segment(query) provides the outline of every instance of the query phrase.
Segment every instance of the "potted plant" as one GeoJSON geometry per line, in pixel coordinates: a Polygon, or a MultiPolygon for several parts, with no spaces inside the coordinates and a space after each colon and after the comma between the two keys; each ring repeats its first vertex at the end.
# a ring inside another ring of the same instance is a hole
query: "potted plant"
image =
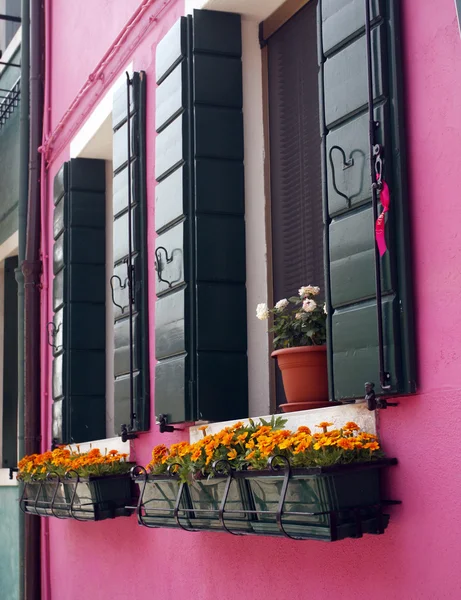
{"type": "Polygon", "coordinates": [[[52,451],[26,456],[18,464],[18,479],[25,482],[24,491],[20,501],[22,511],[40,516],[53,516],[61,518],[73,518],[77,520],[102,520],[119,516],[128,516],[132,512],[125,507],[131,503],[133,496],[132,482],[129,473],[132,466],[127,460],[128,455],[112,450],[103,454],[96,448],[82,453],[77,445],[76,452],[70,447],[59,447],[52,451]]]}
{"type": "Polygon", "coordinates": [[[248,424],[238,423],[215,434],[206,435],[194,444],[182,442],[168,448],[162,445],[154,448],[152,460],[144,471],[146,476],[138,507],[141,525],[179,527],[192,530],[228,531],[241,534],[282,535],[299,539],[312,539],[332,541],[349,537],[359,537],[364,533],[383,533],[389,519],[382,511],[383,503],[380,482],[380,469],[397,462],[384,457],[376,435],[361,431],[357,424],[349,422],[339,429],[329,429],[332,423],[322,422],[317,427],[321,430],[313,433],[304,425],[294,432],[283,428],[284,420],[279,417],[269,422],[254,423],[251,419],[248,424]],[[174,482],[167,477],[174,470],[174,482]],[[147,491],[150,486],[154,488],[153,492],[147,491]]]}
{"type": "Polygon", "coordinates": [[[300,288],[297,296],[279,300],[271,310],[265,303],[257,305],[256,317],[261,320],[271,319],[272,325],[269,330],[274,334],[273,342],[274,350],[272,357],[276,358],[281,372],[287,403],[280,406],[284,412],[289,412],[329,406],[328,395],[327,362],[326,349],[326,306],[316,300],[320,292],[320,287],[309,285],[300,288]]]}

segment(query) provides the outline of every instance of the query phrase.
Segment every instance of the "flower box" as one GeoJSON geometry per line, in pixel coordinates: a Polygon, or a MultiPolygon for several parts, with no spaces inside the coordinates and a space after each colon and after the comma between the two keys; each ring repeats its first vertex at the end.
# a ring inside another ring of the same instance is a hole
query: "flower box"
{"type": "Polygon", "coordinates": [[[135,483],[139,490],[139,501],[137,510],[138,522],[142,525],[149,527],[181,528],[192,530],[190,522],[191,512],[191,505],[187,486],[181,485],[177,476],[153,475],[141,475],[136,470],[133,475],[135,483]]]}
{"type": "Polygon", "coordinates": [[[24,484],[24,492],[20,502],[21,507],[24,512],[41,516],[52,516],[60,518],[70,518],[83,521],[98,521],[121,516],[129,516],[133,511],[126,507],[132,503],[134,492],[129,473],[118,475],[94,476],[59,479],[48,481],[29,481],[24,484]]]}
{"type": "Polygon", "coordinates": [[[21,499],[21,507],[24,512],[41,516],[55,516],[59,517],[64,516],[66,511],[62,508],[66,506],[65,491],[64,485],[57,478],[43,481],[31,481],[24,484],[24,488],[23,495],[21,499]]]}
{"type": "Polygon", "coordinates": [[[248,511],[252,508],[248,487],[245,480],[219,475],[210,479],[195,480],[188,485],[193,512],[191,522],[195,530],[229,530],[234,533],[252,533],[251,523],[252,515],[248,511]],[[220,516],[221,507],[223,511],[220,516]]]}
{"type": "Polygon", "coordinates": [[[255,508],[255,519],[252,523],[253,531],[258,534],[293,537],[299,539],[314,539],[332,541],[349,537],[359,537],[364,533],[383,533],[390,518],[382,513],[382,495],[380,481],[381,468],[397,462],[391,458],[371,463],[344,465],[303,469],[295,469],[290,472],[273,472],[261,471],[239,473],[236,477],[243,477],[249,487],[251,498],[255,508]]]}

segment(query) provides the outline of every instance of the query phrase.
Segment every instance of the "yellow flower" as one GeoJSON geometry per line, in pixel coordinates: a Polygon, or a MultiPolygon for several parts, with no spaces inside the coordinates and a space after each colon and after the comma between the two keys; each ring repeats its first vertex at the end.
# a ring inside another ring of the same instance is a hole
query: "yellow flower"
{"type": "Polygon", "coordinates": [[[243,427],[244,425],[244,423],[240,421],[233,425],[231,429],[234,431],[243,427]]]}
{"type": "Polygon", "coordinates": [[[232,460],[236,458],[237,456],[237,452],[234,448],[230,450],[227,455],[230,460],[232,460]]]}

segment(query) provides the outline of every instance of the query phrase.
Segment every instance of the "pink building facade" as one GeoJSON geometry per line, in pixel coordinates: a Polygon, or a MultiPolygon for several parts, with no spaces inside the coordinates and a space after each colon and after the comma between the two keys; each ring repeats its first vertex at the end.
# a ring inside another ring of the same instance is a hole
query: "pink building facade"
{"type": "MultiPolygon", "coordinates": [[[[417,392],[397,398],[400,406],[381,411],[378,417],[381,440],[388,455],[397,457],[400,464],[389,473],[389,496],[403,502],[392,509],[390,524],[384,535],[327,544],[202,532],[196,533],[138,527],[135,517],[88,524],[47,518],[42,525],[42,597],[47,600],[147,598],[210,600],[214,598],[282,599],[286,597],[408,599],[458,598],[461,593],[461,567],[459,534],[461,477],[457,450],[461,400],[459,283],[461,278],[461,248],[458,229],[461,209],[457,196],[458,149],[461,126],[461,42],[454,0],[427,2],[401,0],[403,90],[408,186],[409,227],[411,244],[417,392]]],[[[188,426],[172,433],[159,434],[155,405],[156,259],[156,165],[163,158],[156,155],[156,68],[157,46],[180,17],[200,8],[242,14],[242,51],[247,303],[248,318],[249,412],[241,418],[272,413],[269,345],[264,327],[253,318],[256,303],[266,301],[268,285],[266,207],[268,193],[265,187],[264,58],[259,39],[260,24],[279,11],[282,1],[234,0],[185,1],[181,0],[127,0],[121,4],[102,0],[82,0],[77,3],[58,0],[47,2],[45,116],[46,175],[42,183],[42,249],[43,255],[42,332],[53,318],[53,182],[64,161],[80,157],[112,160],[112,97],[126,73],[145,72],[146,90],[147,304],[151,399],[149,429],[124,444],[114,437],[114,393],[106,395],[107,440],[97,442],[103,447],[128,447],[133,462],[147,464],[153,445],[188,439],[188,426]]],[[[42,450],[52,445],[52,380],[53,352],[44,334],[42,342],[42,450]]],[[[323,409],[299,416],[309,424],[333,414],[374,424],[374,415],[355,405],[323,409]]],[[[286,11],[296,17],[292,1],[286,11]]],[[[108,366],[107,382],[115,377],[108,366]]],[[[106,280],[106,299],[111,290],[106,280]]]]}

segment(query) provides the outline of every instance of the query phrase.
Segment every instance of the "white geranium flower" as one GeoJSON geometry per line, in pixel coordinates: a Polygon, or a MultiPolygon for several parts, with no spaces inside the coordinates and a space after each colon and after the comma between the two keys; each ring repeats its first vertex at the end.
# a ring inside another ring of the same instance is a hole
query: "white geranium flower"
{"type": "Polygon", "coordinates": [[[257,305],[256,311],[256,315],[259,320],[267,320],[269,317],[269,310],[266,303],[261,303],[257,305]]]}
{"type": "Polygon", "coordinates": [[[303,301],[303,310],[308,313],[312,312],[316,309],[317,305],[315,301],[311,299],[308,298],[303,301]]]}
{"type": "Polygon", "coordinates": [[[325,314],[328,314],[326,304],[325,302],[324,305],[323,309],[325,314]]]}
{"type": "Polygon", "coordinates": [[[275,305],[275,308],[280,311],[282,311],[289,303],[287,299],[285,299],[287,298],[279,300],[275,305]]]}
{"type": "Polygon", "coordinates": [[[303,318],[303,314],[301,313],[296,313],[295,317],[298,321],[299,320],[303,318]]]}
{"type": "Polygon", "coordinates": [[[309,285],[307,286],[302,286],[299,290],[298,292],[300,297],[303,298],[310,296],[314,296],[318,295],[320,291],[320,287],[314,286],[309,285]]]}

